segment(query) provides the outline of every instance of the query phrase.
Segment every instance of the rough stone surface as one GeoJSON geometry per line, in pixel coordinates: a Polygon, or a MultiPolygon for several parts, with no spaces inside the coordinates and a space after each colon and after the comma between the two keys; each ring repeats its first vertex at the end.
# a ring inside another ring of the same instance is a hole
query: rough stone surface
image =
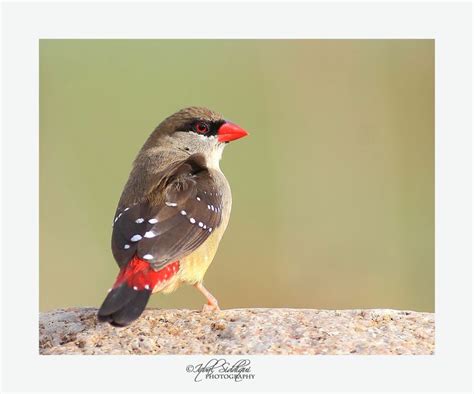
{"type": "Polygon", "coordinates": [[[104,323],[98,323],[96,316],[97,310],[92,308],[69,308],[40,314],[39,331],[39,346],[40,354],[184,354],[299,354],[382,354],[386,355],[419,354],[428,355],[434,353],[434,314],[408,311],[386,310],[321,310],[299,309],[236,309],[217,312],[203,312],[192,310],[146,310],[140,319],[126,328],[116,328],[104,323]]]}

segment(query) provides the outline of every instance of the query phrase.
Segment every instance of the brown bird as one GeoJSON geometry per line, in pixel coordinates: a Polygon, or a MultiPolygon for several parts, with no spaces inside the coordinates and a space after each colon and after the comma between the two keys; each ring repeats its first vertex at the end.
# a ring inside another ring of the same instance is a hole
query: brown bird
{"type": "Polygon", "coordinates": [[[219,309],[217,300],[203,285],[203,278],[216,252],[229,220],[232,201],[230,188],[226,178],[220,169],[219,164],[226,143],[248,135],[246,131],[234,124],[223,119],[221,115],[206,108],[192,107],[183,109],[167,118],[152,132],[135,159],[131,173],[120,198],[113,223],[112,244],[113,255],[120,268],[118,276],[98,312],[98,319],[116,326],[125,326],[140,316],[145,308],[151,294],[156,292],[170,293],[183,284],[193,285],[208,299],[204,309],[219,309]]]}

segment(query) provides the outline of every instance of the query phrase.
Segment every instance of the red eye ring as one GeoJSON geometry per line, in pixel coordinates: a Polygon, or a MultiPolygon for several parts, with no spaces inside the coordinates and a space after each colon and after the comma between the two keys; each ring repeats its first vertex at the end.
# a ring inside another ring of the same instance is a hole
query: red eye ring
{"type": "Polygon", "coordinates": [[[194,127],[194,128],[196,132],[202,134],[206,134],[209,130],[209,126],[206,122],[200,121],[198,123],[197,121],[194,127]]]}

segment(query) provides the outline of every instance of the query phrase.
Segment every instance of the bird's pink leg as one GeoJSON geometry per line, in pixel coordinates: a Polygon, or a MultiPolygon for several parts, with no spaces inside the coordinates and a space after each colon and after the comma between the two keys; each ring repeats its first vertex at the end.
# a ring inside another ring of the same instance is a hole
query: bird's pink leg
{"type": "Polygon", "coordinates": [[[202,282],[199,282],[194,285],[207,299],[207,305],[206,303],[203,307],[203,311],[213,310],[214,311],[218,311],[220,310],[217,299],[203,286],[202,282]]]}

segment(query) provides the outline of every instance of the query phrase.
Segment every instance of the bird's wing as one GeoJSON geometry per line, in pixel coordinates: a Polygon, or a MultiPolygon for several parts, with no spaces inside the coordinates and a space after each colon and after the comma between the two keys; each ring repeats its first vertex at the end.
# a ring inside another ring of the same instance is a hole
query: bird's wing
{"type": "Polygon", "coordinates": [[[115,258],[120,267],[128,263],[135,254],[149,262],[154,269],[158,270],[168,263],[181,259],[199,247],[212,233],[220,225],[222,212],[222,195],[208,169],[194,156],[190,158],[172,170],[168,171],[162,180],[144,201],[127,206],[119,207],[114,220],[112,239],[112,250],[115,258]]]}

